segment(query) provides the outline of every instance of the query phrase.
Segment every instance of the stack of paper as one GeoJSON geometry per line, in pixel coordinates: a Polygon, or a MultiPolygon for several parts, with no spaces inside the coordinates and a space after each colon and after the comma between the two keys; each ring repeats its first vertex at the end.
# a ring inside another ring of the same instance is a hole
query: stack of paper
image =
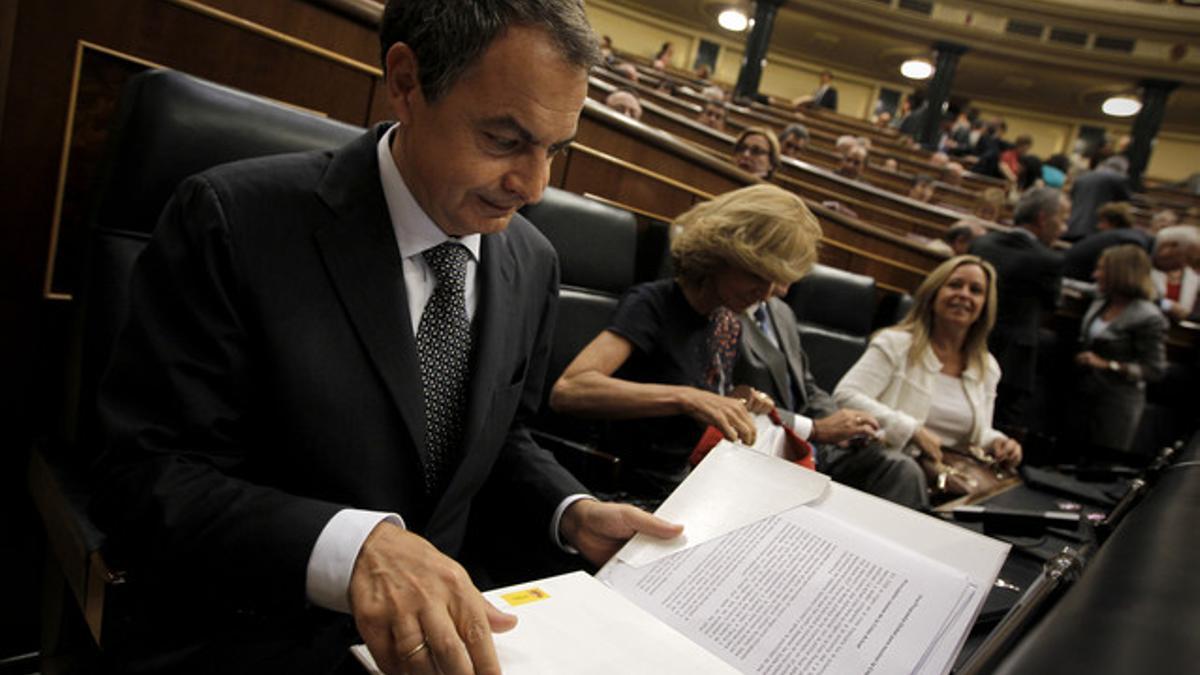
{"type": "Polygon", "coordinates": [[[636,536],[593,578],[579,572],[485,593],[496,606],[521,618],[517,628],[494,638],[504,672],[520,674],[606,673],[947,673],[1008,551],[1008,545],[837,484],[820,474],[722,441],[660,508],[657,515],[685,525],[685,536],[667,542],[636,536]]]}

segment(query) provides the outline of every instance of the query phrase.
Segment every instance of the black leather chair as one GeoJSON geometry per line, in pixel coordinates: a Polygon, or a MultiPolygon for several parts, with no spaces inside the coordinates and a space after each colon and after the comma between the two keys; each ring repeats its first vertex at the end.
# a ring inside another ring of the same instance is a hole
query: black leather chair
{"type": "MultiPolygon", "coordinates": [[[[636,219],[632,213],[561,190],[548,187],[541,202],[526,207],[521,211],[551,242],[559,256],[561,273],[558,315],[546,378],[544,398],[548,396],[553,384],[573,359],[609,322],[621,294],[635,282],[639,236],[636,219]]],[[[554,413],[545,404],[536,424],[538,441],[555,452],[558,459],[590,488],[607,491],[615,480],[619,464],[616,458],[597,450],[598,424],[554,413]]]]}
{"type": "Polygon", "coordinates": [[[828,391],[832,391],[842,376],[864,352],[875,315],[876,285],[873,278],[817,264],[811,272],[791,287],[785,299],[796,315],[803,346],[810,358],[810,368],[819,386],[828,391]]]}
{"type": "MultiPolygon", "coordinates": [[[[127,311],[129,281],[135,260],[148,241],[159,215],[178,183],[185,177],[218,164],[239,159],[293,151],[335,148],[362,133],[362,129],[288,108],[280,104],[171,71],[150,71],[131,78],[124,91],[93,199],[84,284],[76,293],[77,320],[70,353],[65,355],[70,372],[62,403],[64,424],[35,449],[29,468],[29,485],[46,529],[49,549],[97,645],[103,646],[112,636],[104,616],[119,612],[121,573],[107,565],[102,552],[104,536],[88,519],[89,467],[99,450],[95,404],[97,385],[127,311]]],[[[47,616],[61,616],[64,607],[45,607],[47,616]]],[[[48,575],[47,584],[60,582],[48,575]]]]}

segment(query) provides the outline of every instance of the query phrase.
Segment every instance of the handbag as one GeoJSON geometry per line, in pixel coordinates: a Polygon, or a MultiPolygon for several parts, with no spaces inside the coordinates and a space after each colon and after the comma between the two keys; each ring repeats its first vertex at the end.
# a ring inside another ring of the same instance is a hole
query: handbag
{"type": "MultiPolygon", "coordinates": [[[[942,447],[942,458],[940,462],[922,453],[916,457],[926,476],[931,500],[935,505],[952,500],[957,504],[971,504],[1020,484],[1021,480],[1015,469],[1006,467],[980,447],[973,446],[965,450],[948,447],[942,447]]],[[[910,450],[920,453],[914,446],[910,450]]]]}

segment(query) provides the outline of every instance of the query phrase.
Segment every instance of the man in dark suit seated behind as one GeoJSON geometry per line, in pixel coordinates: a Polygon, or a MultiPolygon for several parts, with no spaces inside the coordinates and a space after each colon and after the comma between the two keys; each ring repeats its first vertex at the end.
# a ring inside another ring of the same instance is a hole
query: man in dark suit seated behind
{"type": "Polygon", "coordinates": [[[109,444],[94,513],[130,572],[135,646],[111,655],[121,669],[160,672],[331,672],[345,665],[348,644],[363,640],[386,672],[499,672],[490,632],[511,629],[516,620],[487,604],[456,559],[474,571],[526,540],[574,547],[593,563],[602,563],[637,530],[672,537],[680,530],[632,507],[597,502],[531,438],[525,425],[539,401],[557,303],[558,264],[550,244],[515,210],[541,197],[551,160],[574,136],[598,49],[578,0],[482,3],[465,13],[447,0],[392,0],[380,29],[387,96],[398,123],[378,126],[338,151],[279,156],[222,166],[187,180],[177,191],[133,274],[130,317],[117,345],[99,402],[109,444]],[[473,528],[481,513],[495,525],[488,533],[473,528]]]}
{"type": "Polygon", "coordinates": [[[998,427],[1020,427],[1025,425],[1025,405],[1033,393],[1039,331],[1043,311],[1054,311],[1059,297],[1063,265],[1063,258],[1049,247],[1063,232],[1071,207],[1069,198],[1054,188],[1037,188],[1026,192],[1014,210],[1014,227],[1008,231],[995,231],[978,238],[971,244],[970,252],[992,263],[998,274],[998,294],[997,321],[989,339],[990,350],[999,363],[1002,373],[997,393],[996,422],[998,427]]]}

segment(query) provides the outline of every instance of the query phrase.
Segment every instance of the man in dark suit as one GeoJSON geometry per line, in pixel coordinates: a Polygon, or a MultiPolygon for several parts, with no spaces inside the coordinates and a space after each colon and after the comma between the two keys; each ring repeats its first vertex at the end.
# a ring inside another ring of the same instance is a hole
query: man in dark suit
{"type": "Polygon", "coordinates": [[[126,669],[220,672],[330,672],[342,666],[351,642],[364,641],[385,672],[499,672],[490,632],[512,628],[516,620],[485,602],[462,567],[483,571],[499,551],[539,541],[574,547],[593,563],[603,562],[637,530],[670,537],[680,530],[632,507],[600,503],[531,439],[524,422],[538,406],[555,313],[558,271],[551,245],[514,211],[542,196],[551,160],[575,133],[597,47],[578,0],[480,4],[473,12],[454,12],[444,0],[392,0],[381,26],[386,94],[398,123],[378,126],[341,150],[253,160],[220,167],[184,181],[133,274],[130,318],[117,345],[99,403],[110,441],[94,513],[130,572],[136,652],[113,655],[126,669]]]}
{"type": "Polygon", "coordinates": [[[915,508],[927,507],[926,484],[921,469],[913,459],[895,452],[886,452],[877,444],[867,442],[879,428],[873,416],[863,411],[839,408],[830,395],[818,386],[808,366],[808,357],[801,345],[796,317],[787,304],[775,298],[771,298],[739,316],[742,326],[738,357],[734,369],[734,380],[769,395],[780,411],[782,421],[813,445],[817,453],[818,469],[840,482],[889,500],[915,508]]]}
{"type": "Polygon", "coordinates": [[[1066,217],[1070,212],[1070,200],[1058,190],[1051,188],[1039,188],[1027,191],[1014,210],[1014,227],[1009,231],[992,232],[975,240],[969,251],[990,262],[997,269],[998,281],[997,321],[989,339],[989,348],[999,363],[1002,373],[998,389],[995,418],[997,426],[1020,427],[1025,425],[1025,405],[1033,392],[1039,331],[1043,311],[1054,311],[1059,295],[1063,265],[1062,257],[1049,248],[1064,230],[1066,217]]]}
{"type": "Polygon", "coordinates": [[[1091,281],[1098,260],[1103,252],[1110,247],[1131,243],[1143,248],[1150,254],[1155,238],[1149,233],[1134,226],[1131,205],[1125,202],[1113,202],[1099,208],[1097,227],[1098,231],[1074,243],[1064,256],[1064,277],[1086,281],[1091,281]]]}
{"type": "Polygon", "coordinates": [[[1074,180],[1070,194],[1074,205],[1069,218],[1067,232],[1063,238],[1073,242],[1096,232],[1098,218],[1098,209],[1111,202],[1129,202],[1131,195],[1127,177],[1128,167],[1128,159],[1122,155],[1115,155],[1103,161],[1095,170],[1085,173],[1074,180]]]}
{"type": "Polygon", "coordinates": [[[825,70],[820,73],[820,83],[811,96],[802,97],[796,102],[796,106],[805,106],[811,108],[825,108],[836,112],[838,107],[838,93],[836,87],[832,86],[833,75],[831,71],[825,70]]]}

